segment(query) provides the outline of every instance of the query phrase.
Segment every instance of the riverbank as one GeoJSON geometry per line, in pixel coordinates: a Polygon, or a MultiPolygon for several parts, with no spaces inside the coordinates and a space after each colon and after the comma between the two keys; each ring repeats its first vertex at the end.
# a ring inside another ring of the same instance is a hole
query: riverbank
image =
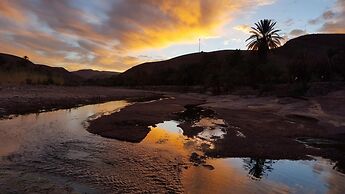
{"type": "Polygon", "coordinates": [[[74,108],[83,105],[93,104],[115,100],[143,101],[144,100],[157,99],[163,96],[161,93],[148,91],[129,89],[105,87],[94,87],[84,86],[76,87],[54,86],[47,86],[14,85],[10,86],[0,86],[0,118],[4,118],[13,115],[25,114],[29,113],[44,112],[52,110],[74,108]]]}

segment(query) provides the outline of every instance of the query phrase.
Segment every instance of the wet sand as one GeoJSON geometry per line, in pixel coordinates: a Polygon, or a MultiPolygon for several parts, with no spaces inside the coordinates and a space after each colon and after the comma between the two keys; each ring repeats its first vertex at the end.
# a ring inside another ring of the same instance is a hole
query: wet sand
{"type": "Polygon", "coordinates": [[[140,101],[160,98],[161,94],[158,92],[154,92],[139,90],[105,87],[90,87],[86,86],[76,87],[50,86],[32,86],[24,85],[22,86],[0,86],[0,119],[12,115],[42,112],[59,109],[65,109],[77,107],[82,105],[93,104],[115,100],[119,100],[140,101]]]}

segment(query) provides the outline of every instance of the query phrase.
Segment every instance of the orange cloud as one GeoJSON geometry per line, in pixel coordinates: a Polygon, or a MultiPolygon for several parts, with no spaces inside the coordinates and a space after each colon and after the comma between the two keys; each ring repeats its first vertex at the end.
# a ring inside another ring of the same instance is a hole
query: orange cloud
{"type": "Polygon", "coordinates": [[[252,30],[250,26],[246,25],[237,25],[239,26],[235,26],[234,29],[242,32],[246,34],[250,34],[251,29],[252,30]]]}
{"type": "Polygon", "coordinates": [[[19,6],[13,1],[7,0],[4,0],[0,1],[0,17],[4,17],[14,19],[15,21],[22,22],[26,21],[26,18],[21,7],[17,7],[19,6]]]}
{"type": "Polygon", "coordinates": [[[130,24],[135,30],[126,31],[120,36],[121,43],[126,49],[133,50],[151,48],[160,48],[172,44],[182,42],[193,42],[201,37],[215,36],[223,25],[231,21],[231,15],[244,9],[248,9],[256,5],[264,5],[274,2],[271,0],[240,0],[236,1],[220,0],[178,1],[151,0],[147,1],[139,1],[139,3],[145,4],[147,10],[152,10],[153,14],[143,16],[150,19],[150,23],[141,23],[137,21],[129,20],[130,24]]]}
{"type": "Polygon", "coordinates": [[[70,69],[74,69],[78,67],[85,67],[99,69],[109,69],[123,71],[140,62],[140,57],[134,57],[133,54],[147,49],[160,48],[175,44],[193,42],[201,37],[216,36],[224,25],[231,21],[236,13],[273,2],[272,0],[194,0],[190,1],[176,0],[171,1],[161,0],[137,0],[115,1],[82,1],[83,7],[77,1],[61,0],[53,0],[45,1],[27,0],[23,1],[17,0],[2,0],[0,4],[0,26],[0,43],[2,47],[1,51],[19,55],[27,55],[36,62],[52,65],[62,65],[70,69]]]}
{"type": "Polygon", "coordinates": [[[310,24],[315,25],[320,23],[324,23],[323,24],[320,30],[321,32],[336,33],[345,33],[345,1],[343,0],[337,0],[337,1],[333,8],[324,12],[322,15],[315,19],[309,21],[310,24]]]}

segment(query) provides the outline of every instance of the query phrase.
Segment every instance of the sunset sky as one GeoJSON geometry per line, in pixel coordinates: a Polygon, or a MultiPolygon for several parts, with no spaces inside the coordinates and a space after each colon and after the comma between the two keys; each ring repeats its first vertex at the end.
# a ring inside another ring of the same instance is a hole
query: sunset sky
{"type": "Polygon", "coordinates": [[[339,33],[345,33],[345,0],[184,0],[45,0],[0,0],[0,52],[22,56],[27,55],[32,62],[54,66],[62,66],[69,70],[88,69],[122,71],[142,62],[160,60],[198,51],[198,39],[201,38],[201,50],[210,51],[222,49],[245,49],[245,40],[248,36],[248,28],[260,19],[274,19],[277,23],[277,28],[282,30],[281,35],[288,39],[305,34],[326,32],[339,33]]]}

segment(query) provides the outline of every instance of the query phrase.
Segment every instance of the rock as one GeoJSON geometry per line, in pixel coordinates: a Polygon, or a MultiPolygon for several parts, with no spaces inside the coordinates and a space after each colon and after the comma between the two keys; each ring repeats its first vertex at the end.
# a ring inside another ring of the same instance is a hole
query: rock
{"type": "Polygon", "coordinates": [[[198,154],[195,152],[194,151],[191,155],[189,160],[191,161],[189,162],[192,162],[194,166],[198,166],[202,164],[205,164],[206,162],[206,157],[204,156],[202,156],[198,154]]]}
{"type": "Polygon", "coordinates": [[[215,169],[212,165],[204,164],[202,166],[210,170],[214,170],[215,169]]]}

